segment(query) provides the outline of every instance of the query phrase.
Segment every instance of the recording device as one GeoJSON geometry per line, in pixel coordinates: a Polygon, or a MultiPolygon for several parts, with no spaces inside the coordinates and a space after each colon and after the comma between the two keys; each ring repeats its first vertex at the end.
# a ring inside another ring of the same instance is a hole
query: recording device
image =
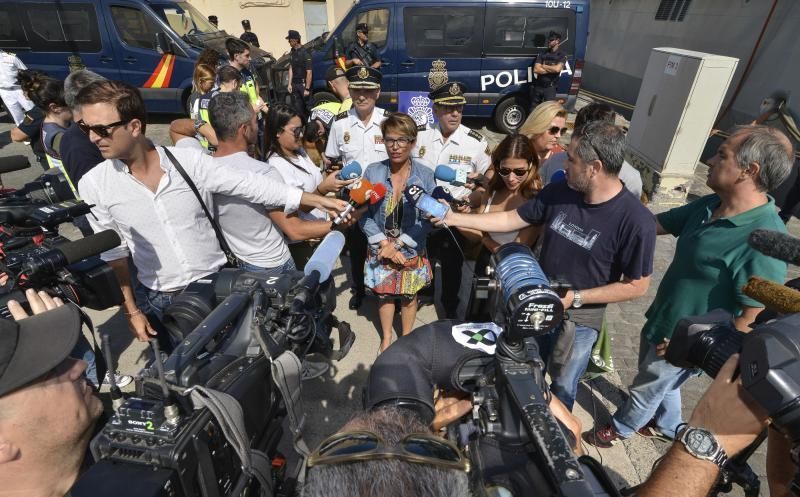
{"type": "Polygon", "coordinates": [[[439,202],[429,195],[418,185],[408,185],[404,192],[406,199],[425,214],[432,217],[443,219],[449,210],[448,206],[439,202]]]}
{"type": "Polygon", "coordinates": [[[367,179],[361,179],[355,183],[356,187],[350,190],[350,198],[347,207],[335,217],[332,223],[332,227],[337,226],[343,222],[348,214],[349,214],[356,208],[370,201],[373,191],[373,186],[367,179]]]}
{"type": "Polygon", "coordinates": [[[467,200],[458,200],[453,197],[447,188],[441,186],[437,186],[431,193],[432,197],[437,200],[444,200],[449,203],[454,205],[461,206],[466,205],[470,202],[467,200]]]}
{"type": "Polygon", "coordinates": [[[145,369],[136,380],[136,393],[125,401],[90,444],[96,463],[82,476],[70,493],[74,497],[105,495],[140,497],[249,496],[292,495],[295,474],[276,462],[277,447],[287,416],[295,441],[303,422],[300,395],[301,364],[310,355],[339,360],[347,354],[355,338],[349,326],[334,317],[335,289],[331,272],[345,241],[341,232],[331,232],[319,245],[303,271],[290,271],[276,277],[237,269],[226,269],[190,284],[164,312],[164,324],[181,342],[162,366],[157,353],[155,365],[145,369]],[[333,328],[339,329],[338,350],[334,350],[331,335],[333,328]]]}
{"type": "Polygon", "coordinates": [[[473,178],[469,178],[466,170],[457,169],[457,170],[445,165],[438,165],[435,170],[435,179],[449,183],[454,186],[465,186],[470,183],[472,183],[485,188],[489,182],[485,176],[479,174],[473,178]]]}
{"type": "Polygon", "coordinates": [[[598,462],[586,456],[578,458],[571,449],[575,439],[555,418],[549,408],[550,395],[545,378],[544,366],[535,336],[560,324],[561,316],[557,296],[550,289],[529,248],[521,244],[510,244],[503,247],[493,260],[496,289],[504,308],[493,322],[474,324],[444,319],[421,327],[392,345],[379,356],[370,373],[366,407],[396,406],[416,412],[424,422],[430,423],[434,416],[433,388],[470,394],[474,403],[471,413],[447,427],[447,438],[457,444],[471,460],[473,469],[470,473],[474,495],[511,496],[545,495],[563,496],[619,495],[598,462]],[[520,327],[515,318],[527,314],[530,322],[520,327]]]}
{"type": "Polygon", "coordinates": [[[363,172],[360,163],[355,161],[349,163],[340,170],[337,174],[338,179],[343,180],[347,180],[360,178],[363,172]]]}

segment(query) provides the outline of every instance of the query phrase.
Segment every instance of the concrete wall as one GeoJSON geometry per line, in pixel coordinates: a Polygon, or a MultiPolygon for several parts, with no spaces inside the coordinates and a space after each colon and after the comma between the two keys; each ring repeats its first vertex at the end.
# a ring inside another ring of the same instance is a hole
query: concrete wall
{"type": "MultiPolygon", "coordinates": [[[[278,58],[290,49],[285,38],[289,29],[297,30],[301,35],[303,42],[307,42],[303,0],[190,0],[193,5],[205,15],[216,15],[219,20],[219,28],[237,37],[243,32],[241,25],[242,19],[250,19],[252,30],[258,37],[262,48],[270,52],[278,58]]],[[[353,0],[327,0],[328,25],[330,30],[336,26],[353,4],[353,0]]]]}

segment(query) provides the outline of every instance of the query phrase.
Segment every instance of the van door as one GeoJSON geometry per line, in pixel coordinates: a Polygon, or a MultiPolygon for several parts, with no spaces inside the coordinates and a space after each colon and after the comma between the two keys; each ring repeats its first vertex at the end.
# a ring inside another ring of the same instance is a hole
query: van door
{"type": "Polygon", "coordinates": [[[85,1],[62,1],[57,3],[8,2],[0,4],[0,48],[17,53],[20,58],[29,68],[39,70],[59,79],[65,79],[71,70],[86,68],[100,74],[109,79],[119,79],[119,73],[116,67],[112,45],[102,20],[102,14],[98,13],[93,3],[85,1]]]}
{"type": "Polygon", "coordinates": [[[402,106],[408,95],[415,99],[408,111],[416,113],[423,100],[418,98],[432,89],[449,81],[460,81],[467,85],[465,114],[474,114],[479,95],[478,80],[481,64],[481,50],[483,34],[482,23],[485,8],[483,3],[450,4],[446,7],[441,7],[436,4],[425,5],[415,3],[398,7],[399,31],[397,38],[398,90],[402,106]]]}

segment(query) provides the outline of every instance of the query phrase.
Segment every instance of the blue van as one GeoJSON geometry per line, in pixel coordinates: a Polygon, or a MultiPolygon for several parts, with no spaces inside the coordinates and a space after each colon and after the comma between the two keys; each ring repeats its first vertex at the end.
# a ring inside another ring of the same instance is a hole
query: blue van
{"type": "MultiPolygon", "coordinates": [[[[158,0],[4,0],[0,4],[0,49],[15,53],[29,67],[62,79],[72,70],[85,67],[110,79],[125,81],[140,88],[150,112],[186,113],[194,64],[199,52],[205,48],[212,48],[224,55],[224,42],[229,35],[215,27],[187,1],[158,0]]],[[[275,61],[268,53],[252,47],[253,58],[262,66],[275,61]]]]}
{"type": "Polygon", "coordinates": [[[356,2],[337,27],[312,51],[315,102],[335,98],[327,92],[324,77],[327,67],[333,63],[334,46],[347,47],[355,38],[355,24],[365,22],[369,27],[369,38],[379,49],[383,62],[383,79],[380,105],[392,109],[408,109],[408,97],[415,98],[448,80],[464,81],[468,88],[465,116],[491,118],[502,132],[511,132],[523,123],[528,114],[530,83],[533,79],[532,67],[535,56],[547,50],[547,36],[551,30],[563,35],[562,49],[568,56],[568,65],[563,72],[558,89],[559,96],[569,107],[573,104],[578,92],[588,38],[590,0],[521,0],[512,2],[491,0],[362,0],[356,2]]]}

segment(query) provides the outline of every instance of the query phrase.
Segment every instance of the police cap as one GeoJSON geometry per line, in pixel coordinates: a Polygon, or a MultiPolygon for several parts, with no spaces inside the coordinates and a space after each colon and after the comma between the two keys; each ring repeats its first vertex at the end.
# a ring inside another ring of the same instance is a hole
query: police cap
{"type": "Polygon", "coordinates": [[[346,76],[349,82],[349,87],[352,89],[380,89],[381,86],[382,76],[381,72],[377,69],[365,66],[351,66],[346,72],[346,76]]]}
{"type": "Polygon", "coordinates": [[[438,87],[429,93],[428,97],[434,104],[446,106],[451,106],[464,105],[466,101],[464,94],[466,90],[466,86],[462,83],[457,81],[452,81],[438,87]]]}

